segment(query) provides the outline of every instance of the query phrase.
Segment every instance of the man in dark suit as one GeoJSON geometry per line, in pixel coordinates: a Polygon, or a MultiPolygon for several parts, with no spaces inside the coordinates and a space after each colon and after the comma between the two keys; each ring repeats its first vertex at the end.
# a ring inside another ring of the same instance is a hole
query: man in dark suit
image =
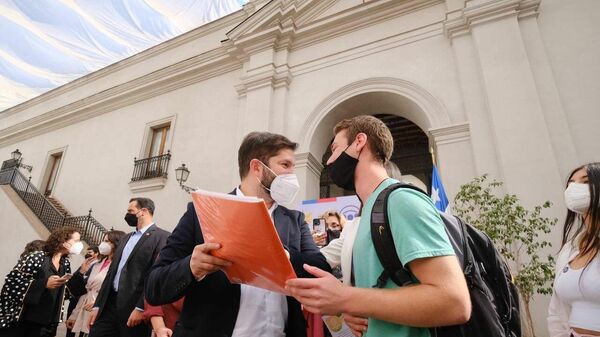
{"type": "MultiPolygon", "coordinates": [[[[286,337],[306,336],[306,323],[299,304],[294,298],[251,286],[230,283],[221,269],[231,263],[215,257],[209,253],[220,248],[218,243],[204,241],[199,221],[193,206],[190,202],[186,211],[162,251],[147,280],[146,295],[148,302],[155,305],[171,303],[185,295],[184,306],[174,332],[174,337],[201,336],[221,337],[225,336],[242,337],[286,337]]],[[[299,277],[309,277],[303,268],[303,263],[330,270],[329,265],[314,243],[303,214],[280,205],[292,201],[299,187],[294,173],[296,144],[283,136],[266,132],[253,132],[245,137],[238,152],[238,159],[241,184],[231,194],[262,197],[271,214],[278,234],[289,256],[292,266],[299,277]]],[[[260,238],[248,238],[248,240],[260,240],[260,238]]]]}
{"type": "Polygon", "coordinates": [[[151,331],[150,327],[145,323],[143,314],[144,304],[144,283],[147,275],[159,252],[166,242],[169,233],[157,227],[153,220],[153,216],[155,208],[153,200],[146,198],[132,198],[129,203],[125,221],[136,230],[125,237],[118,246],[94,306],[90,321],[91,328],[89,337],[113,337],[117,336],[148,337],[151,331]]]}

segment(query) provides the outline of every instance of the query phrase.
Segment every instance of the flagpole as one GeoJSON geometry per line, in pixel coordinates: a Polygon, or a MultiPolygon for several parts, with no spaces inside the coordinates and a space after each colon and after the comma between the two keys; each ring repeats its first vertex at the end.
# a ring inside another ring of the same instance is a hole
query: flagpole
{"type": "Polygon", "coordinates": [[[435,154],[433,148],[434,147],[430,147],[430,153],[433,165],[436,166],[437,166],[435,154]]]}

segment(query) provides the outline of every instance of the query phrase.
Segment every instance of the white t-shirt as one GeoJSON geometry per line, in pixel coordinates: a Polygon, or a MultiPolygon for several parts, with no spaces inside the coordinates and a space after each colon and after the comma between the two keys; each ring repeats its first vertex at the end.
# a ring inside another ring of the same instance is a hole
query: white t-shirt
{"type": "Polygon", "coordinates": [[[578,269],[573,269],[568,265],[558,272],[554,287],[557,296],[565,303],[571,305],[571,311],[569,317],[569,326],[571,327],[595,331],[600,331],[600,256],[597,255],[586,267],[578,269]]]}

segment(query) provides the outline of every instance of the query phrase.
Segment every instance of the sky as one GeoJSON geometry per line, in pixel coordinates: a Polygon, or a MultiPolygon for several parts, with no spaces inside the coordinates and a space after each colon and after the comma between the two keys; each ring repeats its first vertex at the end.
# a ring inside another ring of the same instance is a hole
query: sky
{"type": "Polygon", "coordinates": [[[0,112],[87,74],[135,54],[211,21],[240,9],[247,0],[0,0],[0,112]]]}

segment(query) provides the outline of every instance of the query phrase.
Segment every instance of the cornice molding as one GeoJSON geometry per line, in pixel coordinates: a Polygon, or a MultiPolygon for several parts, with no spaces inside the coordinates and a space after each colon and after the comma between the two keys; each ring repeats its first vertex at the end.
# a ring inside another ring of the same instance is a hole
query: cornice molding
{"type": "Polygon", "coordinates": [[[238,41],[241,37],[256,34],[254,33],[261,32],[265,27],[280,26],[280,22],[285,22],[287,18],[291,18],[295,17],[302,7],[313,1],[310,0],[274,0],[269,2],[255,12],[249,17],[231,30],[226,33],[228,39],[234,41],[238,41]]]}
{"type": "Polygon", "coordinates": [[[451,125],[433,129],[429,129],[429,133],[433,138],[436,145],[442,145],[455,143],[460,142],[468,141],[470,138],[470,123],[464,123],[460,124],[451,125]]]}
{"type": "Polygon", "coordinates": [[[295,157],[296,157],[296,168],[303,168],[305,167],[311,172],[318,177],[321,173],[324,168],[323,164],[310,152],[305,152],[303,153],[297,153],[295,157]]]}
{"type": "Polygon", "coordinates": [[[473,26],[501,19],[512,16],[515,16],[520,19],[539,15],[539,7],[541,0],[493,0],[485,3],[464,8],[464,9],[447,14],[447,18],[444,22],[444,33],[449,39],[470,33],[473,26]]]}
{"type": "Polygon", "coordinates": [[[443,3],[443,0],[415,0],[402,2],[395,0],[380,1],[367,3],[322,19],[303,25],[296,32],[291,50],[295,50],[300,49],[343,35],[383,22],[392,18],[405,15],[436,5],[443,3]]]}
{"type": "Polygon", "coordinates": [[[320,9],[318,5],[314,5],[308,1],[291,1],[273,1],[266,5],[251,17],[228,33],[228,39],[222,42],[230,53],[238,54],[251,53],[275,46],[276,49],[285,48],[296,50],[370,26],[398,16],[409,14],[438,4],[442,4],[444,0],[415,0],[400,2],[396,0],[383,0],[366,3],[341,12],[334,15],[311,22],[306,20],[305,12],[311,14],[307,17],[314,18],[315,14],[310,12],[316,7],[320,9]]]}
{"type": "Polygon", "coordinates": [[[4,129],[0,130],[0,146],[4,146],[76,123],[174,90],[241,68],[239,61],[231,58],[222,50],[216,50],[173,65],[128,82],[116,86],[109,89],[56,109],[50,111],[4,129]]]}
{"type": "Polygon", "coordinates": [[[235,88],[241,98],[246,95],[248,91],[270,86],[274,88],[285,87],[289,86],[293,77],[289,67],[286,64],[278,67],[274,67],[273,64],[269,64],[269,65],[254,71],[250,74],[243,76],[241,82],[235,86],[235,88]]]}

